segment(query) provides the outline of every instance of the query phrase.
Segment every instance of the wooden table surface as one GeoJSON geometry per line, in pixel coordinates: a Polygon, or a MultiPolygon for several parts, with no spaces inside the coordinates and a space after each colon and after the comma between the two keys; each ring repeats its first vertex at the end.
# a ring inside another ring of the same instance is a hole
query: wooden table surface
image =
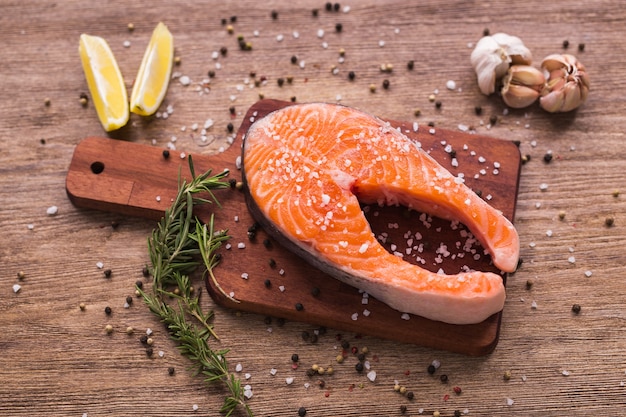
{"type": "Polygon", "coordinates": [[[302,339],[302,332],[316,333],[315,326],[224,309],[205,296],[203,306],[216,312],[215,327],[233,370],[241,364],[240,376],[255,394],[248,402],[256,416],[296,416],[303,406],[309,416],[394,416],[406,405],[406,415],[454,415],[455,410],[474,416],[618,416],[626,414],[626,188],[624,181],[626,164],[625,35],[626,9],[613,0],[570,1],[354,1],[341,3],[339,11],[326,11],[322,1],[122,2],[5,0],[0,3],[0,142],[0,233],[0,416],[172,416],[217,415],[225,391],[218,385],[208,386],[188,372],[189,361],[180,355],[162,326],[139,299],[123,308],[148,259],[146,241],[155,221],[73,207],[65,192],[65,178],[75,146],[86,136],[105,136],[91,102],[84,108],[78,100],[87,89],[78,54],[78,38],[82,32],[107,38],[130,88],[154,25],[163,20],[173,33],[179,63],[175,75],[192,79],[188,87],[173,79],[161,110],[168,117],[141,118],[133,114],[128,126],[107,136],[114,139],[164,147],[174,139],[177,150],[211,155],[227,144],[227,123],[238,127],[247,109],[262,96],[281,100],[341,102],[386,118],[457,130],[462,125],[473,127],[477,133],[520,143],[521,153],[531,158],[522,168],[515,222],[521,238],[522,267],[509,277],[499,343],[491,355],[473,357],[328,329],[314,343],[302,339]],[[507,109],[498,96],[481,96],[469,58],[471,47],[486,30],[518,35],[533,52],[536,66],[547,54],[565,52],[563,44],[585,64],[592,82],[588,101],[576,112],[549,115],[536,105],[522,110],[507,109]],[[353,346],[368,348],[371,367],[378,375],[373,383],[355,371],[353,357],[337,365],[338,333],[353,346]],[[208,118],[215,122],[208,135],[216,140],[205,147],[191,132],[193,124],[203,125],[208,118]],[[309,378],[305,370],[313,364],[335,367],[334,375],[309,378]],[[150,359],[138,338],[152,328],[155,354],[150,359]],[[252,42],[252,51],[238,50],[237,34],[252,42]],[[412,401],[394,391],[396,382],[414,393],[412,401]],[[425,370],[435,360],[442,364],[433,376],[425,370]],[[291,354],[300,356],[300,368],[292,369],[291,354]],[[267,81],[255,87],[250,72],[267,81]],[[381,64],[393,64],[392,73],[381,73],[381,64]],[[216,73],[207,86],[201,86],[211,69],[216,73]],[[433,93],[442,104],[438,110],[428,97],[433,93]],[[448,80],[457,82],[455,91],[445,88],[448,80]],[[278,87],[277,78],[294,80],[278,87]],[[579,314],[572,313],[574,303],[582,306],[579,314]],[[111,278],[104,278],[103,268],[112,270],[111,278]],[[59,209],[53,216],[46,212],[53,205],[59,209]],[[109,336],[104,329],[108,323],[115,329],[109,336]],[[407,70],[407,61],[415,60],[414,70],[407,70]],[[340,49],[345,50],[345,61],[340,63],[340,49]],[[292,55],[304,65],[291,64],[292,55]]]}

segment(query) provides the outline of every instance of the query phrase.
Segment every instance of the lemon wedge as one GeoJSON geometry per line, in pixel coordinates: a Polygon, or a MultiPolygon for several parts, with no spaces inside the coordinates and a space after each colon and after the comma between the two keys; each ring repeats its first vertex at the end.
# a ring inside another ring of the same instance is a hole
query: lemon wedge
{"type": "Polygon", "coordinates": [[[153,31],[149,44],[146,50],[131,93],[130,106],[130,111],[139,115],[148,116],[155,113],[163,100],[167,90],[172,71],[174,51],[173,38],[166,25],[160,22],[153,31]]]}
{"type": "Polygon", "coordinates": [[[101,124],[107,132],[118,129],[126,124],[129,119],[129,110],[126,86],[114,56],[107,42],[100,37],[81,34],[79,42],[79,53],[90,93],[101,124]]]}

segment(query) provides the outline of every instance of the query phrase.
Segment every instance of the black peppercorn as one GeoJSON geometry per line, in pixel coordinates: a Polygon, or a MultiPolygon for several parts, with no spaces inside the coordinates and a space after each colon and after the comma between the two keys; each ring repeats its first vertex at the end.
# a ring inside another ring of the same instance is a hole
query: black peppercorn
{"type": "Polygon", "coordinates": [[[403,405],[400,406],[400,412],[403,414],[405,414],[407,410],[407,406],[403,404],[403,405]]]}
{"type": "Polygon", "coordinates": [[[307,411],[305,407],[300,407],[298,410],[298,416],[300,417],[304,417],[307,413],[307,411]]]}
{"type": "Polygon", "coordinates": [[[270,288],[271,286],[271,280],[269,279],[265,279],[264,284],[264,285],[266,288],[270,288]]]}
{"type": "Polygon", "coordinates": [[[388,79],[384,79],[386,80],[383,80],[382,85],[384,89],[388,89],[390,85],[390,83],[388,79]]]}
{"type": "Polygon", "coordinates": [[[440,376],[440,380],[442,383],[446,383],[448,382],[448,378],[447,375],[443,374],[440,376]]]}
{"type": "Polygon", "coordinates": [[[312,11],[312,15],[313,17],[317,17],[319,14],[319,10],[317,9],[313,9],[312,11]]]}
{"type": "Polygon", "coordinates": [[[126,299],[126,303],[130,305],[131,304],[133,303],[133,299],[132,296],[127,296],[126,299]]]}
{"type": "Polygon", "coordinates": [[[454,413],[454,417],[461,417],[461,411],[459,410],[455,410],[454,413]]]}
{"type": "Polygon", "coordinates": [[[316,287],[315,287],[311,290],[311,294],[315,297],[319,296],[320,292],[320,289],[316,287]]]}
{"type": "Polygon", "coordinates": [[[207,74],[209,76],[207,77],[213,78],[215,75],[215,71],[213,70],[209,70],[207,74]]]}
{"type": "Polygon", "coordinates": [[[343,340],[341,344],[342,348],[342,349],[346,350],[349,349],[350,345],[350,344],[347,340],[343,340]]]}
{"type": "Polygon", "coordinates": [[[299,360],[299,355],[295,353],[293,355],[292,353],[291,360],[293,362],[298,362],[299,360]]]}
{"type": "Polygon", "coordinates": [[[162,155],[164,159],[168,159],[170,155],[170,151],[166,149],[164,151],[163,149],[162,155]]]}
{"type": "Polygon", "coordinates": [[[149,358],[150,357],[153,355],[153,349],[152,347],[148,347],[147,349],[146,347],[146,354],[149,358]]]}
{"type": "Polygon", "coordinates": [[[298,302],[298,303],[295,304],[295,309],[298,311],[302,311],[304,308],[303,304],[298,302]]]}
{"type": "Polygon", "coordinates": [[[337,23],[335,26],[336,33],[337,32],[341,32],[342,30],[342,25],[341,23],[337,23]]]}
{"type": "Polygon", "coordinates": [[[566,49],[569,47],[569,42],[568,40],[564,40],[562,44],[563,48],[566,49]]]}
{"type": "Polygon", "coordinates": [[[335,3],[333,6],[334,11],[339,11],[340,7],[340,4],[339,3],[335,3]]]}
{"type": "Polygon", "coordinates": [[[406,393],[407,399],[412,400],[414,397],[414,393],[411,391],[409,391],[406,393]]]}
{"type": "Polygon", "coordinates": [[[271,241],[268,239],[264,239],[263,241],[263,245],[267,248],[271,247],[271,241]]]}
{"type": "Polygon", "coordinates": [[[302,331],[301,336],[304,341],[306,341],[310,339],[310,335],[308,331],[302,331]]]}
{"type": "Polygon", "coordinates": [[[360,373],[363,372],[364,366],[362,362],[358,362],[355,366],[355,370],[360,373]]]}
{"type": "Polygon", "coordinates": [[[234,189],[235,188],[237,183],[236,179],[232,178],[228,180],[230,188],[234,189]]]}
{"type": "Polygon", "coordinates": [[[483,36],[489,36],[490,32],[489,28],[484,28],[483,32],[483,36]]]}
{"type": "Polygon", "coordinates": [[[228,51],[226,47],[224,46],[223,45],[220,49],[220,52],[222,56],[226,56],[228,51]]]}
{"type": "Polygon", "coordinates": [[[171,376],[175,374],[175,368],[173,367],[169,367],[168,370],[168,374],[171,376]]]}
{"type": "Polygon", "coordinates": [[[293,64],[296,64],[298,60],[297,56],[293,55],[290,60],[291,60],[292,65],[293,64]]]}
{"type": "Polygon", "coordinates": [[[278,18],[278,12],[274,10],[272,10],[271,13],[271,17],[274,21],[275,20],[278,18]]]}
{"type": "Polygon", "coordinates": [[[230,18],[230,22],[232,23],[236,23],[237,21],[237,16],[231,16],[230,18]]]}
{"type": "Polygon", "coordinates": [[[278,78],[277,81],[278,86],[282,87],[284,83],[285,79],[284,81],[284,78],[280,77],[282,78],[278,78]]]}
{"type": "Polygon", "coordinates": [[[408,61],[407,66],[408,70],[413,70],[414,68],[414,62],[415,61],[412,60],[408,61]]]}
{"type": "Polygon", "coordinates": [[[492,115],[489,120],[491,125],[495,125],[497,121],[497,117],[496,115],[492,115]]]}
{"type": "Polygon", "coordinates": [[[355,73],[354,71],[350,71],[348,74],[349,81],[350,79],[351,81],[355,79],[355,73]]]}
{"type": "Polygon", "coordinates": [[[435,102],[435,106],[438,110],[439,109],[442,107],[442,102],[438,100],[438,101],[435,102]]]}
{"type": "Polygon", "coordinates": [[[112,309],[108,306],[106,308],[105,306],[104,312],[105,310],[105,314],[110,315],[112,313],[112,309]]]}
{"type": "Polygon", "coordinates": [[[475,106],[474,110],[476,115],[481,115],[482,113],[482,107],[480,106],[475,106]]]}
{"type": "Polygon", "coordinates": [[[273,268],[276,266],[276,261],[272,258],[270,258],[268,262],[269,266],[273,268]]]}
{"type": "Polygon", "coordinates": [[[548,163],[551,162],[552,158],[553,158],[552,154],[548,152],[548,153],[545,154],[543,158],[544,162],[548,163]]]}
{"type": "Polygon", "coordinates": [[[435,373],[436,369],[436,367],[432,364],[427,367],[427,372],[432,375],[435,373]]]}
{"type": "Polygon", "coordinates": [[[146,344],[148,339],[148,336],[146,335],[142,335],[139,340],[142,344],[146,344]]]}
{"type": "Polygon", "coordinates": [[[333,6],[331,2],[327,2],[325,5],[326,12],[327,11],[332,11],[332,8],[333,6]]]}
{"type": "Polygon", "coordinates": [[[228,123],[227,126],[227,130],[230,134],[231,133],[234,131],[234,125],[232,123],[228,123]]]}
{"type": "Polygon", "coordinates": [[[579,314],[581,310],[581,306],[578,304],[574,304],[572,307],[572,312],[576,314],[579,314]]]}
{"type": "Polygon", "coordinates": [[[110,269],[105,269],[103,272],[105,277],[108,278],[110,278],[112,274],[112,270],[110,269]]]}
{"type": "Polygon", "coordinates": [[[583,52],[585,48],[585,44],[583,43],[579,43],[578,47],[578,51],[581,52],[583,52]]]}

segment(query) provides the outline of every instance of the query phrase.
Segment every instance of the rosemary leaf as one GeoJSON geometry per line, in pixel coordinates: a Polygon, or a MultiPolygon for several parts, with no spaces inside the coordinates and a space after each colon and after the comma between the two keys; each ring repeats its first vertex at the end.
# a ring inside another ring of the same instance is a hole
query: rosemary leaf
{"type": "Polygon", "coordinates": [[[221,383],[227,388],[228,392],[219,411],[229,417],[239,407],[249,416],[254,415],[245,401],[244,390],[239,379],[230,371],[226,357],[227,349],[213,350],[208,342],[212,339],[218,339],[211,324],[213,311],[203,312],[199,300],[199,291],[194,291],[189,275],[199,266],[203,264],[205,271],[221,291],[212,270],[220,262],[216,252],[224,241],[229,238],[226,231],[215,232],[212,215],[208,225],[201,223],[193,214],[195,205],[211,203],[219,204],[211,190],[225,188],[229,185],[221,180],[228,172],[212,175],[210,170],[197,176],[191,157],[189,157],[189,167],[192,178],[188,183],[179,176],[177,195],[148,239],[148,248],[153,280],[151,293],[137,288],[149,310],[165,324],[171,337],[178,345],[178,350],[192,362],[191,368],[194,375],[202,375],[207,383],[221,383]],[[208,194],[209,198],[202,196],[208,194]]]}

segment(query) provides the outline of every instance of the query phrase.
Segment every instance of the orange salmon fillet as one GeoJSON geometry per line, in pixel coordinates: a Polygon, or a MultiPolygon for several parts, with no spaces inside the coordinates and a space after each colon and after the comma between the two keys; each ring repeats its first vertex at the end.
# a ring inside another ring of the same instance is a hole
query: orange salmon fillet
{"type": "Polygon", "coordinates": [[[281,243],[330,275],[366,292],[399,311],[453,324],[479,323],[502,309],[505,301],[505,290],[501,276],[488,272],[475,271],[449,275],[431,272],[390,253],[377,241],[359,203],[398,204],[446,219],[457,220],[466,225],[491,255],[493,263],[504,272],[515,271],[519,256],[519,239],[513,224],[422,150],[410,139],[384,121],[350,107],[323,103],[290,105],[255,121],[245,135],[242,158],[248,205],[255,218],[281,243]]]}

